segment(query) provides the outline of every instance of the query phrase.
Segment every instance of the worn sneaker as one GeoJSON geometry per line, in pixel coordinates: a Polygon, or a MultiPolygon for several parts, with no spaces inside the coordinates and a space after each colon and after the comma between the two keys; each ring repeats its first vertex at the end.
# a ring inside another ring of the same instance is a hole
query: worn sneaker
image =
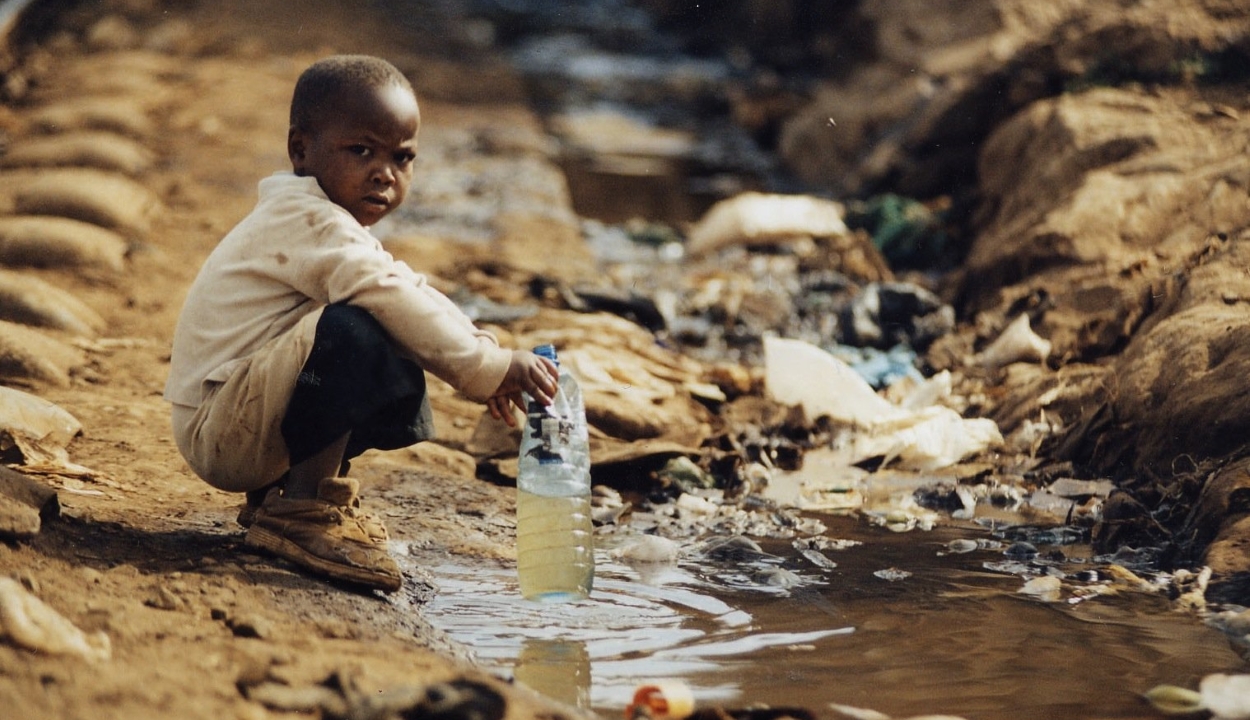
{"type": "Polygon", "coordinates": [[[359,484],[354,478],[335,477],[323,479],[319,486],[317,499],[288,499],[277,489],[272,489],[254,514],[245,539],[245,545],[266,550],[300,566],[328,577],[393,592],[401,588],[402,578],[398,565],[386,550],[386,529],[381,520],[360,510],[357,495],[359,484]]]}
{"type": "Polygon", "coordinates": [[[267,496],[272,489],[283,487],[289,475],[285,473],[275,481],[258,489],[245,492],[245,503],[240,509],[235,521],[244,528],[250,528],[254,521],[257,512],[267,496]]]}

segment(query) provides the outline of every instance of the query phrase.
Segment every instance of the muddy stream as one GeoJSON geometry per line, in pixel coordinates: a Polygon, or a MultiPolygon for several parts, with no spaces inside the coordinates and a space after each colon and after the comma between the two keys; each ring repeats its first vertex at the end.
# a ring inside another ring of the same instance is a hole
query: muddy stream
{"type": "MultiPolygon", "coordinates": [[[[1242,664],[1219,632],[1174,609],[1166,594],[1134,589],[1098,594],[1110,585],[1104,569],[1111,558],[1093,558],[1087,545],[1063,541],[1080,534],[998,520],[984,523],[945,520],[932,530],[897,533],[850,516],[823,516],[827,537],[849,542],[844,549],[824,553],[837,567],[817,567],[785,541],[760,542],[760,550],[717,560],[704,556],[667,563],[624,563],[613,558],[612,547],[623,542],[618,536],[598,535],[596,586],[590,600],[569,604],[537,604],[519,598],[514,565],[449,564],[431,569],[441,590],[424,611],[430,622],[467,647],[485,667],[557,699],[618,718],[639,684],[659,678],[679,678],[692,686],[697,705],[802,707],[823,715],[830,703],[870,708],[898,717],[933,712],[975,718],[1029,718],[1158,718],[1140,695],[1157,684],[1192,685],[1206,673],[1238,671],[1242,664]],[[1027,578],[1064,575],[1062,595],[1050,599],[1021,593],[1027,578]],[[1021,543],[1030,541],[1039,554],[1020,553],[1021,543]]],[[[1142,578],[1153,578],[1148,562],[1135,564],[1142,578]]]]}

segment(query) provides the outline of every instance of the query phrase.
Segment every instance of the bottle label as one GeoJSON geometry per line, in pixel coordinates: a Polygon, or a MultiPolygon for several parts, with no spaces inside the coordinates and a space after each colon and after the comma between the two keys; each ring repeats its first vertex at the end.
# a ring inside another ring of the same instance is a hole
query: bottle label
{"type": "Polygon", "coordinates": [[[571,420],[552,414],[551,410],[532,400],[527,406],[527,423],[531,438],[539,441],[526,453],[542,464],[557,464],[565,461],[563,450],[567,449],[572,439],[574,424],[571,420]]]}

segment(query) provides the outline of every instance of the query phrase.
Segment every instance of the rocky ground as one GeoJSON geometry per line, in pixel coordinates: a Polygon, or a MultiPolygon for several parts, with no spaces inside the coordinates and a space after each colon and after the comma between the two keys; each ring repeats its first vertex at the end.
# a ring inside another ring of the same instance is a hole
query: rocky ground
{"type": "MultiPolygon", "coordinates": [[[[772,458],[783,462],[808,427],[763,399],[759,368],[661,348],[644,326],[585,306],[611,307],[612,295],[570,289],[606,280],[647,283],[648,277],[606,277],[594,263],[548,135],[517,72],[489,51],[481,23],[449,24],[422,4],[302,2],[297,17],[278,3],[112,0],[96,3],[40,3],[11,33],[0,121],[8,141],[0,177],[0,384],[52,403],[71,416],[41,442],[0,433],[4,462],[57,494],[34,531],[29,517],[3,518],[22,539],[0,545],[0,614],[11,642],[0,643],[0,688],[12,717],[271,717],[318,708],[327,716],[366,716],[370,703],[431,707],[426,688],[458,678],[482,685],[440,685],[445,695],[483,705],[502,692],[508,718],[575,714],[473,669],[466,654],[423,622],[418,608],[435,586],[415,569],[400,593],[386,598],[325,584],[242,548],[234,498],[192,477],[169,438],[163,387],[169,341],[184,290],[213,244],[252,207],[257,179],[287,166],[283,143],[290,89],[302,67],[331,51],[384,54],[411,76],[423,100],[422,159],[412,206],[443,210],[433,223],[417,209],[391,249],[450,293],[469,289],[506,343],[557,341],[587,373],[598,478],[638,478],[675,455],[703,458],[714,472],[742,478],[767,443],[759,428],[781,431],[772,458]],[[71,216],[90,226],[22,225],[30,215],[71,216]],[[499,308],[541,306],[541,311],[508,320],[499,308]],[[40,625],[34,597],[57,614],[40,625]],[[62,655],[26,650],[60,642],[62,655]],[[757,430],[743,454],[741,426],[757,430]]],[[[926,370],[951,370],[965,414],[992,417],[1011,443],[968,472],[1028,468],[1026,491],[1057,479],[1111,479],[1119,489],[1090,518],[1097,543],[1167,546],[1180,566],[1210,565],[1226,581],[1250,570],[1243,379],[1247,262],[1250,15],[1239,3],[1204,0],[1104,9],[1099,2],[946,2],[920,12],[907,0],[879,0],[832,19],[800,2],[778,3],[757,38],[739,38],[743,4],[699,27],[764,58],[802,22],[837,20],[838,33],[804,29],[801,47],[825,79],[798,89],[762,72],[727,93],[732,112],[806,181],[839,196],[893,190],[924,200],[966,244],[967,260],[930,284],[960,320],[927,349],[926,370]],[[985,347],[1022,314],[1048,345],[1032,362],[983,363],[985,347]],[[856,48],[860,61],[846,64],[832,47],[856,48]]],[[[509,440],[473,405],[434,385],[440,443],[365,458],[352,469],[416,566],[445,552],[508,560],[513,549],[509,440]]],[[[787,323],[795,307],[732,266],[783,264],[869,283],[914,276],[891,270],[863,228],[797,239],[789,252],[710,258],[686,303],[719,318],[749,316],[787,323]]],[[[784,231],[744,238],[740,228],[727,244],[794,242],[784,231]]],[[[681,3],[644,2],[672,22],[688,19],[681,3]]],[[[673,136],[651,134],[653,154],[672,147],[673,136]]]]}

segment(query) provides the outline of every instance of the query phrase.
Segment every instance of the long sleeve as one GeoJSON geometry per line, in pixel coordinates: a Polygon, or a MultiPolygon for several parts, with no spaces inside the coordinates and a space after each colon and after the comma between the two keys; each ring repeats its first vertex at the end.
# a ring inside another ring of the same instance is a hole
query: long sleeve
{"type": "Polygon", "coordinates": [[[512,356],[488,333],[477,328],[448,298],[429,285],[426,278],[392,257],[372,235],[341,208],[327,200],[314,180],[280,173],[261,182],[261,203],[215,248],[191,288],[176,332],[166,396],[171,402],[196,406],[204,380],[223,380],[243,358],[317,308],[333,302],[347,302],[369,310],[390,334],[398,347],[427,370],[473,399],[482,400],[490,396],[502,381],[512,356]]]}

